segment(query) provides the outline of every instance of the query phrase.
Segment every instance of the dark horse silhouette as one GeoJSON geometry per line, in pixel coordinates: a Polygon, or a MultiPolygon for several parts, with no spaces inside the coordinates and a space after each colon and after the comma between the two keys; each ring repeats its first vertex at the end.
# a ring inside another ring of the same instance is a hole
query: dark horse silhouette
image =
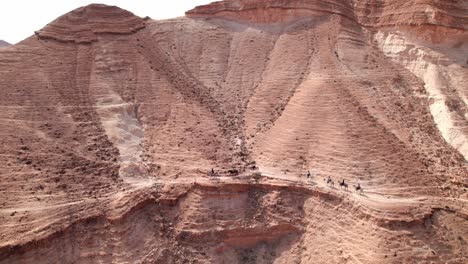
{"type": "Polygon", "coordinates": [[[356,193],[357,192],[362,193],[363,192],[363,188],[361,187],[359,183],[357,184],[359,185],[355,186],[356,193]]]}
{"type": "Polygon", "coordinates": [[[348,184],[344,182],[346,181],[343,179],[340,183],[340,187],[345,189],[348,190],[348,184]]]}
{"type": "Polygon", "coordinates": [[[211,176],[216,176],[216,173],[213,167],[209,173],[208,171],[208,175],[211,176]]]}

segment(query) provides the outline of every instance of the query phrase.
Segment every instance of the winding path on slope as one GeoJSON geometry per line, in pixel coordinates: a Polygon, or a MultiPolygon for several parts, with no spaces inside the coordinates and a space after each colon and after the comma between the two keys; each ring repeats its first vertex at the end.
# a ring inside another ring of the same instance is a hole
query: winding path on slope
{"type": "MultiPolygon", "coordinates": [[[[298,187],[329,194],[347,199],[373,209],[382,210],[392,210],[403,211],[407,209],[419,206],[428,202],[431,197],[423,196],[406,197],[377,193],[364,187],[363,193],[357,193],[354,189],[354,185],[349,183],[349,189],[345,190],[340,188],[336,182],[334,187],[326,185],[325,178],[315,176],[311,181],[304,177],[282,174],[270,174],[262,173],[263,179],[258,182],[261,183],[282,186],[298,187]]],[[[248,183],[252,178],[248,176],[230,177],[223,176],[219,177],[204,177],[182,178],[170,180],[147,182],[140,182],[136,188],[145,188],[155,184],[166,184],[170,185],[187,184],[213,185],[248,183]]]]}
{"type": "Polygon", "coordinates": [[[284,181],[292,182],[292,184],[298,184],[303,185],[308,188],[312,188],[316,187],[320,192],[330,193],[335,196],[346,197],[353,201],[374,209],[382,209],[391,210],[397,208],[418,206],[430,198],[426,196],[404,197],[399,197],[391,195],[381,194],[374,192],[371,190],[367,190],[365,185],[363,193],[357,193],[354,189],[354,185],[348,182],[349,188],[348,190],[341,189],[336,181],[335,186],[328,186],[326,183],[326,178],[319,177],[315,177],[311,180],[305,179],[305,176],[301,177],[288,175],[287,176],[267,174],[263,175],[269,178],[278,179],[284,181]]]}

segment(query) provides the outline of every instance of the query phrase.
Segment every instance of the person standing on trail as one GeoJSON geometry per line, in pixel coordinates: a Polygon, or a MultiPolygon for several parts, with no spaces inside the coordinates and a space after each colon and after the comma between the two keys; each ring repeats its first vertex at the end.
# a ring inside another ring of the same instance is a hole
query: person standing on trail
{"type": "Polygon", "coordinates": [[[215,174],[214,168],[212,168],[211,171],[211,176],[214,176],[215,174]]]}
{"type": "Polygon", "coordinates": [[[311,172],[309,170],[307,173],[307,178],[310,178],[311,176],[311,172]]]}

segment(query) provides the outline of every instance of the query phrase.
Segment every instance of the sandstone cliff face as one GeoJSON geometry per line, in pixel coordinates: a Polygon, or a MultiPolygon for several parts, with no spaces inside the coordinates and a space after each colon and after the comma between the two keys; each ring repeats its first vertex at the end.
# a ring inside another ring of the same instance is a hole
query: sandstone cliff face
{"type": "Polygon", "coordinates": [[[305,1],[238,0],[216,2],[205,6],[201,6],[187,12],[188,17],[199,17],[212,18],[219,17],[255,23],[265,24],[280,23],[330,15],[338,16],[342,22],[350,25],[357,24],[370,31],[379,48],[388,56],[408,69],[426,83],[425,88],[434,102],[431,108],[431,112],[443,137],[467,159],[468,155],[466,132],[467,122],[466,111],[467,93],[466,82],[468,59],[467,45],[468,37],[468,4],[464,1],[387,1],[383,0],[353,1],[305,1]],[[431,61],[443,65],[437,65],[431,68],[431,61]],[[440,69],[450,66],[449,70],[440,69]],[[440,77],[435,75],[443,75],[449,77],[440,77]],[[456,105],[455,109],[449,105],[456,105]]]}
{"type": "Polygon", "coordinates": [[[189,11],[186,17],[161,21],[140,18],[119,8],[93,4],[62,16],[31,37],[10,48],[0,50],[0,82],[4,96],[0,97],[0,134],[0,263],[97,263],[188,263],[348,263],[465,262],[468,237],[466,142],[467,133],[466,4],[462,1],[406,1],[400,6],[391,1],[256,1],[221,1],[189,11]],[[350,184],[350,190],[340,189],[336,182],[343,179],[350,184]],[[358,182],[365,188],[361,195],[353,190],[358,182]],[[436,37],[439,33],[454,36],[450,41],[436,37]],[[335,186],[329,186],[323,181],[328,177],[335,179],[335,186]],[[312,178],[303,176],[309,169],[312,178]],[[216,175],[207,174],[214,167],[216,175]]]}
{"type": "Polygon", "coordinates": [[[274,1],[264,0],[241,0],[237,1],[220,1],[204,6],[200,6],[185,13],[190,17],[208,16],[215,17],[232,18],[232,19],[249,21],[259,23],[272,23],[285,22],[322,14],[337,14],[345,17],[352,16],[352,4],[348,1],[306,1],[278,0],[274,1]]]}
{"type": "Polygon", "coordinates": [[[135,16],[130,12],[110,6],[94,4],[86,7],[79,8],[71,12],[60,17],[36,33],[39,38],[44,39],[50,38],[60,41],[80,43],[87,43],[96,41],[99,34],[120,34],[124,35],[133,33],[144,27],[143,19],[135,16]]]}
{"type": "Polygon", "coordinates": [[[226,0],[195,8],[185,13],[191,17],[218,17],[239,19],[262,23],[283,22],[289,20],[296,20],[302,17],[320,14],[332,14],[342,16],[351,20],[357,20],[363,25],[370,27],[402,26],[406,25],[415,26],[426,25],[441,26],[456,29],[466,30],[468,26],[468,19],[466,15],[468,8],[466,2],[457,0],[446,1],[442,0],[412,0],[408,1],[374,0],[355,1],[351,0],[257,0],[226,0]]]}

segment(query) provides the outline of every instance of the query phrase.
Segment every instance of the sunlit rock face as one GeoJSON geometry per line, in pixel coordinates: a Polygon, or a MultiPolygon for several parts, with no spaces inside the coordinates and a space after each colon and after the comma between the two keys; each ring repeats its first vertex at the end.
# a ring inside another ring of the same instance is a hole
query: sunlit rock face
{"type": "Polygon", "coordinates": [[[0,263],[453,263],[463,263],[468,257],[465,247],[468,242],[467,99],[467,6],[464,1],[317,0],[303,1],[220,1],[190,10],[185,17],[159,21],[140,17],[117,7],[98,5],[85,6],[62,16],[22,42],[0,50],[0,135],[0,263]],[[355,191],[358,183],[365,190],[355,191]],[[343,180],[349,188],[338,186],[343,180]]]}

